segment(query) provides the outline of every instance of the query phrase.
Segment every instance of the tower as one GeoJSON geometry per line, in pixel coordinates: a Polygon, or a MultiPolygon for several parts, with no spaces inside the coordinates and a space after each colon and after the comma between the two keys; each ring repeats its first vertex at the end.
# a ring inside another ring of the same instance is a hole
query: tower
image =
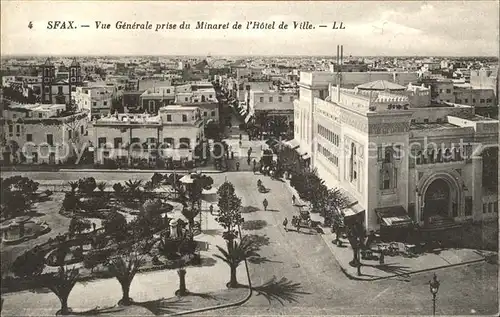
{"type": "Polygon", "coordinates": [[[50,57],[45,62],[41,67],[42,71],[42,77],[41,102],[44,103],[51,103],[52,101],[52,85],[54,81],[55,77],[55,68],[54,64],[50,61],[50,57]]]}
{"type": "Polygon", "coordinates": [[[74,104],[74,92],[76,92],[76,87],[81,86],[82,86],[81,67],[79,62],[74,58],[71,63],[69,71],[69,100],[71,104],[74,104]]]}

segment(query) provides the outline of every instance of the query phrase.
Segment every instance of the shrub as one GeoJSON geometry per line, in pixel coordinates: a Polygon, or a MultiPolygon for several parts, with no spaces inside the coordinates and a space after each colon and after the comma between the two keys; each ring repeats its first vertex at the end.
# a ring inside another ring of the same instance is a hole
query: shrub
{"type": "Polygon", "coordinates": [[[72,193],[66,193],[63,202],[63,208],[68,211],[73,211],[75,208],[76,210],[78,200],[77,200],[76,196],[72,193]]]}

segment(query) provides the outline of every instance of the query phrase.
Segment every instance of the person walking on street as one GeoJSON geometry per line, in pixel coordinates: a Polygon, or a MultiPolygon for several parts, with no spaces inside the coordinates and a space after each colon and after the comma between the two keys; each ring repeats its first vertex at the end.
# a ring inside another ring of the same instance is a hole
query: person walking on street
{"type": "Polygon", "coordinates": [[[267,199],[264,199],[263,202],[264,210],[267,211],[268,203],[267,199]]]}
{"type": "Polygon", "coordinates": [[[241,149],[242,145],[242,141],[240,138],[239,142],[239,146],[241,149]]]}
{"type": "Polygon", "coordinates": [[[236,163],[236,169],[238,172],[240,167],[240,163],[238,160],[236,163]]]}
{"type": "Polygon", "coordinates": [[[255,159],[253,159],[253,168],[255,171],[256,167],[256,163],[257,163],[255,159]]]}
{"type": "Polygon", "coordinates": [[[296,198],[294,194],[292,197],[292,203],[295,207],[296,202],[296,198]]]}
{"type": "Polygon", "coordinates": [[[212,204],[211,204],[209,208],[210,214],[213,215],[214,208],[212,204]]]}
{"type": "Polygon", "coordinates": [[[242,134],[240,132],[239,137],[240,142],[242,139],[242,134]]]}
{"type": "Polygon", "coordinates": [[[285,216],[284,222],[283,220],[283,224],[285,232],[288,232],[287,226],[288,224],[288,220],[285,216]]]}
{"type": "Polygon", "coordinates": [[[249,156],[247,159],[247,164],[250,165],[250,162],[251,160],[249,156]]]}

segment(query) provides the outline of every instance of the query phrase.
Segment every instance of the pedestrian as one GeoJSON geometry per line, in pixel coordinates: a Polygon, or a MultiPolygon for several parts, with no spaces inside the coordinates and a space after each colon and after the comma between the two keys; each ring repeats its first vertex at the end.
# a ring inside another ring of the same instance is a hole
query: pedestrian
{"type": "Polygon", "coordinates": [[[292,203],[295,207],[296,202],[296,198],[294,194],[292,197],[292,203]]]}
{"type": "Polygon", "coordinates": [[[242,139],[242,134],[240,132],[239,137],[240,143],[242,139]]]}
{"type": "Polygon", "coordinates": [[[231,159],[234,159],[234,153],[232,150],[231,155],[231,159]]]}
{"type": "Polygon", "coordinates": [[[254,165],[253,169],[253,173],[255,176],[256,172],[256,168],[254,165]]]}
{"type": "Polygon", "coordinates": [[[253,167],[255,171],[256,165],[257,163],[255,159],[253,159],[253,167]]]}
{"type": "Polygon", "coordinates": [[[238,160],[236,163],[236,169],[238,172],[240,167],[240,163],[238,160]]]}
{"type": "Polygon", "coordinates": [[[285,216],[285,218],[283,222],[284,229],[287,233],[288,229],[287,228],[288,220],[285,216]]]}
{"type": "Polygon", "coordinates": [[[250,165],[251,159],[249,156],[247,159],[247,164],[250,165]]]}
{"type": "Polygon", "coordinates": [[[213,215],[213,212],[214,208],[212,204],[211,204],[209,208],[210,214],[213,215]]]}
{"type": "Polygon", "coordinates": [[[263,202],[264,210],[267,211],[268,203],[267,199],[264,199],[263,202]]]}
{"type": "Polygon", "coordinates": [[[242,142],[240,138],[239,142],[239,146],[241,149],[242,145],[242,142]]]}

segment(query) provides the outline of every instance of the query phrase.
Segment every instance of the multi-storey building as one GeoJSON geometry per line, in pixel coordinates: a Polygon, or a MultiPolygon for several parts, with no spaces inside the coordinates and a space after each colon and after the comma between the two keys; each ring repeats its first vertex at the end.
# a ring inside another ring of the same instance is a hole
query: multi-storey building
{"type": "Polygon", "coordinates": [[[109,115],[96,121],[94,125],[95,142],[97,149],[94,157],[97,164],[104,164],[106,159],[114,160],[127,165],[133,166],[145,162],[150,165],[164,164],[169,161],[181,161],[185,163],[193,160],[193,150],[204,138],[204,124],[198,107],[193,107],[174,105],[170,105],[160,108],[157,115],[145,114],[121,114],[109,115]]]}
{"type": "Polygon", "coordinates": [[[3,129],[3,149],[2,164],[59,164],[71,161],[78,157],[85,149],[87,145],[86,137],[87,133],[88,116],[86,112],[66,112],[66,105],[48,104],[29,104],[27,105],[11,105],[3,111],[2,125],[3,129]]]}
{"type": "Polygon", "coordinates": [[[71,104],[74,100],[72,96],[76,90],[76,87],[82,86],[81,68],[79,63],[74,59],[68,68],[62,64],[56,69],[55,65],[48,58],[45,63],[41,67],[42,72],[41,95],[41,102],[45,104],[71,104]]]}
{"type": "Polygon", "coordinates": [[[294,106],[293,101],[298,98],[298,93],[293,90],[269,90],[265,91],[259,90],[252,90],[248,92],[249,117],[250,116],[258,117],[260,113],[265,112],[267,117],[271,119],[270,121],[274,121],[272,117],[282,117],[287,124],[294,121],[294,106]]]}
{"type": "Polygon", "coordinates": [[[86,110],[92,120],[93,119],[109,114],[111,110],[113,97],[113,87],[107,86],[95,86],[91,87],[77,87],[75,93],[75,102],[77,109],[82,110],[86,110]]]}
{"type": "Polygon", "coordinates": [[[446,225],[467,220],[475,221],[498,216],[498,177],[496,173],[498,164],[498,120],[475,115],[473,107],[449,102],[435,102],[424,103],[428,91],[409,86],[407,92],[375,91],[342,88],[332,84],[333,74],[320,72],[301,73],[300,98],[294,102],[295,116],[295,140],[290,144],[297,144],[299,153],[315,168],[328,186],[341,188],[350,196],[352,204],[345,211],[347,216],[356,214],[368,229],[378,229],[381,225],[388,226],[411,220],[423,226],[446,225]],[[413,104],[412,96],[417,95],[419,103],[413,104]]]}

